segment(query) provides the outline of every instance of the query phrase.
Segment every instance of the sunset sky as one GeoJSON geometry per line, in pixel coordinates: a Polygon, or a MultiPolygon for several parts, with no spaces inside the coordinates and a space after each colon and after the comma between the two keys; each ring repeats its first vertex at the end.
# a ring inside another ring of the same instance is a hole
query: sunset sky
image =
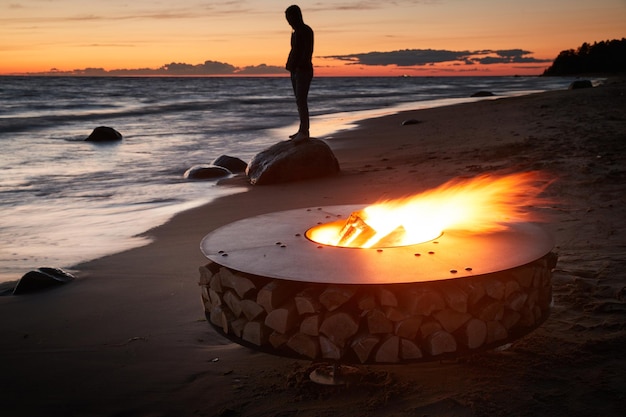
{"type": "MultiPolygon", "coordinates": [[[[626,37],[626,0],[393,0],[388,2],[377,0],[303,0],[298,3],[303,11],[304,19],[315,31],[314,63],[317,75],[539,75],[562,50],[578,48],[584,41],[590,43],[626,37]]],[[[284,11],[292,2],[273,0],[132,0],[87,1],[83,0],[0,0],[0,74],[56,72],[91,73],[117,74],[120,70],[157,75],[163,73],[174,75],[283,74],[291,30],[284,17],[284,11]]]]}

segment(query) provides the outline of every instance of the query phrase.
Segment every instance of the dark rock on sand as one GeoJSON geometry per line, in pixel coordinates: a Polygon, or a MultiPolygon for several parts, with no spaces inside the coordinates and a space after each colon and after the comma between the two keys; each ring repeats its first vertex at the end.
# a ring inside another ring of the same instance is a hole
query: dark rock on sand
{"type": "Polygon", "coordinates": [[[110,127],[100,126],[95,128],[92,132],[85,140],[91,142],[109,142],[122,140],[122,136],[119,132],[114,129],[110,127]]]}
{"type": "Polygon", "coordinates": [[[573,82],[569,85],[568,89],[572,90],[575,89],[592,88],[593,86],[591,81],[589,80],[577,80],[573,82]]]}
{"type": "Polygon", "coordinates": [[[324,142],[318,139],[311,138],[306,140],[295,142],[290,140],[277,143],[256,155],[248,165],[246,172],[250,183],[258,185],[275,184],[330,176],[338,174],[340,170],[338,161],[329,146],[324,142]]]}
{"type": "Polygon", "coordinates": [[[13,295],[17,295],[30,293],[59,286],[75,279],[75,277],[62,269],[46,267],[42,267],[35,270],[27,272],[17,283],[13,291],[13,295]]]}
{"type": "Polygon", "coordinates": [[[487,91],[479,91],[477,92],[472,94],[470,97],[488,97],[495,96],[495,94],[491,92],[487,91]]]}
{"type": "Polygon", "coordinates": [[[247,163],[242,160],[238,158],[226,155],[222,155],[215,159],[212,163],[212,165],[222,167],[228,169],[232,173],[244,173],[247,167],[247,163]]]}
{"type": "Polygon", "coordinates": [[[186,179],[203,180],[218,179],[226,177],[232,174],[229,170],[223,167],[219,166],[205,164],[203,165],[197,165],[190,168],[184,173],[184,178],[186,179]]]}
{"type": "Polygon", "coordinates": [[[406,119],[408,120],[404,120],[402,123],[403,126],[412,125],[418,124],[422,122],[416,119],[406,119]]]}

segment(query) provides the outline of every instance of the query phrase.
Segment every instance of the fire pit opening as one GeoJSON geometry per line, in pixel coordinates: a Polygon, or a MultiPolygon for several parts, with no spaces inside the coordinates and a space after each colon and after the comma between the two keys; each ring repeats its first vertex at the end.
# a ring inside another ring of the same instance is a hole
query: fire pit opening
{"type": "Polygon", "coordinates": [[[306,237],[314,242],[324,245],[335,246],[347,248],[379,248],[403,246],[408,246],[433,240],[440,236],[443,232],[439,230],[423,230],[419,236],[406,237],[406,229],[402,226],[395,227],[391,232],[386,229],[382,233],[368,223],[366,212],[363,210],[352,212],[348,220],[339,220],[314,226],[306,231],[306,237]]]}

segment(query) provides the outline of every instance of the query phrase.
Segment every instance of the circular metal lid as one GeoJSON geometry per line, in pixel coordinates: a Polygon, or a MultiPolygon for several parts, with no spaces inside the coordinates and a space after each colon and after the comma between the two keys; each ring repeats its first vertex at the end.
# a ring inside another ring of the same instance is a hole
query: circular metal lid
{"type": "Polygon", "coordinates": [[[513,268],[537,260],[551,251],[554,245],[552,237],[543,229],[534,223],[514,223],[506,231],[484,234],[471,234],[458,231],[446,231],[436,239],[415,245],[369,249],[340,247],[321,245],[308,239],[305,234],[308,229],[316,225],[348,217],[353,212],[364,208],[357,205],[340,205],[321,208],[308,208],[269,213],[245,219],[223,226],[206,235],[201,243],[201,250],[207,258],[223,266],[246,273],[280,279],[318,283],[361,284],[410,283],[460,278],[490,273],[513,268]]]}

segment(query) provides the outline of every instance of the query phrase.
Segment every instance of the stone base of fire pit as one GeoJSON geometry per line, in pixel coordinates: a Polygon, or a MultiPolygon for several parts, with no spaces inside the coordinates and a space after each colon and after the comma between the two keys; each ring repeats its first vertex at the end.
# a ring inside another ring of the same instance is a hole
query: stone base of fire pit
{"type": "Polygon", "coordinates": [[[274,354],[317,360],[325,359],[351,363],[393,363],[437,359],[465,354],[510,343],[533,330],[548,318],[551,301],[551,272],[556,263],[556,254],[549,253],[534,261],[511,269],[459,279],[439,280],[410,283],[376,284],[347,284],[313,283],[265,277],[239,271],[211,262],[200,268],[200,284],[206,317],[216,329],[237,343],[274,354]]]}

